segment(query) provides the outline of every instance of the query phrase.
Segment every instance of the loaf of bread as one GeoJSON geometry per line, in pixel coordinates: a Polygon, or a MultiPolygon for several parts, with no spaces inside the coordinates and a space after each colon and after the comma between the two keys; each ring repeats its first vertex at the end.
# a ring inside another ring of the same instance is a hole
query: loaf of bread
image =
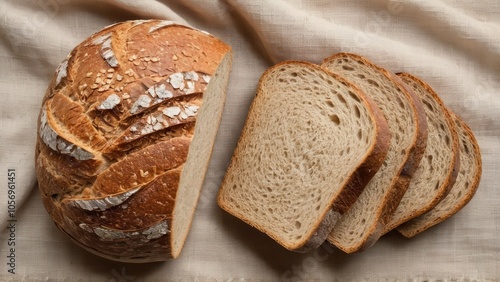
{"type": "Polygon", "coordinates": [[[38,138],[36,148],[36,173],[44,205],[58,228],[76,243],[94,254],[113,260],[128,262],[162,261],[179,256],[189,230],[221,117],[231,64],[231,47],[206,32],[173,22],[156,20],[126,21],[107,27],[91,36],[76,47],[59,66],[43,99],[38,122],[38,138]]]}
{"type": "Polygon", "coordinates": [[[303,252],[313,249],[322,244],[339,217],[350,208],[371,178],[383,163],[390,143],[390,137],[385,119],[377,106],[356,87],[341,77],[332,74],[322,67],[308,63],[291,61],[277,64],[266,71],[261,78],[242,133],[217,198],[221,208],[264,233],[289,250],[303,252]]]}

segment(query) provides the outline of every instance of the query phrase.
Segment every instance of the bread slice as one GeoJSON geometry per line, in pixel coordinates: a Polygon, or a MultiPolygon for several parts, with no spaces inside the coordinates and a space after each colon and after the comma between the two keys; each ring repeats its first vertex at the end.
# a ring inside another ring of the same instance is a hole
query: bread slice
{"type": "Polygon", "coordinates": [[[391,219],[386,226],[384,233],[389,231],[401,224],[426,212],[431,209],[444,198],[451,188],[455,181],[458,173],[459,163],[459,152],[458,137],[455,128],[455,123],[439,97],[430,86],[418,78],[407,73],[397,74],[420,98],[423,102],[427,118],[428,128],[428,140],[424,157],[411,180],[408,189],[391,219]]]}
{"type": "Polygon", "coordinates": [[[375,104],[350,83],[318,66],[307,62],[287,61],[271,67],[262,75],[243,130],[217,197],[219,206],[224,210],[264,233],[289,250],[303,252],[316,248],[323,242],[337,220],[355,201],[368,181],[381,165],[386,156],[390,139],[386,122],[375,104]]]}
{"type": "Polygon", "coordinates": [[[424,152],[427,138],[427,128],[426,119],[422,104],[413,92],[405,87],[397,76],[378,66],[358,55],[346,53],[339,53],[325,59],[321,65],[333,72],[343,76],[359,87],[364,93],[375,101],[386,117],[392,137],[390,148],[383,165],[368,184],[359,198],[349,211],[342,216],[329,235],[328,240],[343,251],[349,253],[363,250],[374,244],[382,234],[384,228],[403,196],[424,152]]]}
{"type": "Polygon", "coordinates": [[[462,119],[450,111],[456,125],[459,138],[460,150],[460,169],[455,183],[445,198],[432,209],[424,214],[405,223],[396,228],[400,233],[409,238],[414,236],[447,219],[458,212],[471,200],[479,185],[482,172],[482,160],[479,146],[472,131],[462,119]]]}

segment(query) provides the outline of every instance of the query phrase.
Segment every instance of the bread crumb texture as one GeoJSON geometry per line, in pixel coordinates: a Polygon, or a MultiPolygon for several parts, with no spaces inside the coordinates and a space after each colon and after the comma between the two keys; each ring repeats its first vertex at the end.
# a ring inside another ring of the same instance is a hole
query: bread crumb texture
{"type": "MultiPolygon", "coordinates": [[[[270,68],[262,76],[242,134],[218,196],[219,205],[225,210],[267,234],[288,249],[296,251],[301,250],[311,242],[322,243],[335,221],[325,219],[332,207],[339,213],[344,212],[358,195],[354,185],[349,185],[354,177],[355,172],[374,150],[380,133],[379,125],[374,117],[373,110],[359,90],[344,80],[331,74],[321,67],[303,62],[284,62],[270,68]],[[322,236],[322,240],[318,240],[315,236],[322,236]],[[323,226],[328,220],[328,227],[323,226]]],[[[380,166],[382,158],[378,158],[380,166]]]]}

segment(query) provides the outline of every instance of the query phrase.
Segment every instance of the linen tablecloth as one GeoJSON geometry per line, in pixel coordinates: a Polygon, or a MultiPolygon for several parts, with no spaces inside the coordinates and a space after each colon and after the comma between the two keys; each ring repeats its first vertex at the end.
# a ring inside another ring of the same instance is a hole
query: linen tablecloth
{"type": "Polygon", "coordinates": [[[365,1],[331,0],[275,0],[271,1],[253,0],[188,0],[182,1],[118,0],[81,1],[75,0],[1,0],[0,5],[0,228],[0,281],[324,281],[500,281],[500,0],[473,1],[387,0],[365,1]],[[303,254],[289,252],[264,235],[222,211],[216,204],[215,196],[238,139],[260,76],[267,67],[284,60],[303,60],[315,63],[336,52],[353,52],[395,72],[405,71],[420,77],[433,87],[447,105],[470,125],[478,140],[483,157],[483,176],[476,195],[464,209],[448,220],[411,239],[405,239],[395,231],[385,235],[372,248],[360,253],[348,255],[326,244],[314,252],[303,254]],[[103,27],[119,21],[149,18],[174,20],[208,31],[233,47],[234,59],[223,118],[192,227],[180,258],[166,262],[137,265],[107,261],[84,251],[72,243],[55,227],[40,201],[34,170],[34,149],[36,137],[36,120],[44,92],[58,65],[78,43],[103,27]]]}

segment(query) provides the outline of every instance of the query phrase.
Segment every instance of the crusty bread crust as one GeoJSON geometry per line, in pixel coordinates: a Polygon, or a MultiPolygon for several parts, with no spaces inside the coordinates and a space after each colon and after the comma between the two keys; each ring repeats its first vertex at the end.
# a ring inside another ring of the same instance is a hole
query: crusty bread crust
{"type": "Polygon", "coordinates": [[[240,138],[223,181],[217,198],[219,206],[226,211],[269,236],[287,249],[298,252],[306,252],[316,248],[324,242],[326,237],[342,213],[349,209],[363,190],[366,184],[382,164],[385,158],[390,142],[390,135],[385,118],[373,101],[367,97],[355,86],[343,78],[317,65],[306,62],[296,61],[286,61],[277,64],[266,70],[259,80],[257,91],[240,138]],[[338,189],[338,193],[331,198],[326,209],[320,211],[313,227],[309,229],[300,242],[289,242],[285,240],[281,236],[268,229],[259,223],[251,220],[245,212],[239,210],[227,200],[231,192],[231,184],[228,179],[235,171],[235,165],[244,154],[245,147],[250,144],[249,138],[255,128],[252,120],[262,111],[259,107],[264,91],[263,87],[268,76],[283,66],[289,66],[295,65],[301,68],[306,68],[326,74],[351,89],[369,112],[375,129],[375,135],[371,146],[362,159],[357,168],[353,170],[348,174],[342,188],[338,189]]]}
{"type": "MultiPolygon", "coordinates": [[[[399,78],[393,73],[388,70],[376,65],[367,59],[356,54],[348,53],[337,53],[323,60],[322,65],[326,67],[328,63],[339,58],[347,57],[354,61],[358,61],[384,76],[389,80],[393,82],[395,86],[399,88],[411,106],[410,113],[413,117],[415,123],[411,145],[405,151],[406,156],[405,161],[400,167],[392,181],[390,187],[384,195],[384,199],[375,199],[380,202],[376,214],[376,220],[368,228],[366,234],[356,243],[350,246],[345,246],[336,240],[333,235],[328,236],[328,241],[344,251],[350,253],[362,251],[373,245],[382,235],[386,224],[393,214],[407,189],[410,181],[424,153],[427,142],[427,125],[425,112],[422,103],[413,91],[405,86],[399,78]]],[[[356,84],[355,80],[351,81],[356,84]]]]}
{"type": "MultiPolygon", "coordinates": [[[[77,46],[59,66],[44,96],[38,122],[38,136],[36,148],[36,170],[39,188],[45,206],[58,228],[79,245],[92,252],[108,259],[127,262],[140,262],[161,261],[172,257],[171,220],[179,183],[193,137],[197,113],[203,105],[203,94],[224,56],[231,53],[230,47],[210,34],[175,22],[158,20],[141,20],[113,24],[94,34],[77,46]]],[[[199,172],[203,178],[205,168],[199,172]]]]}

